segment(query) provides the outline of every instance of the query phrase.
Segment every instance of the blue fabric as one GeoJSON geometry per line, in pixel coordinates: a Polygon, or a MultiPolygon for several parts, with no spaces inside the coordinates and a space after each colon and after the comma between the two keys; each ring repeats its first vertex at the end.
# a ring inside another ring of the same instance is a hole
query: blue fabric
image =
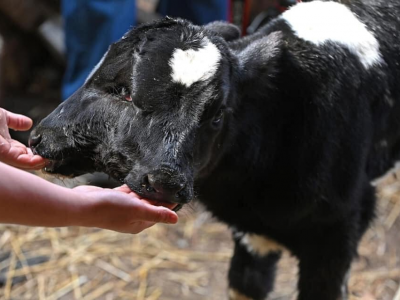
{"type": "MultiPolygon", "coordinates": [[[[110,44],[120,39],[127,30],[132,26],[136,24],[136,9],[135,0],[62,0],[62,13],[64,20],[67,56],[67,68],[64,78],[62,93],[62,99],[66,99],[76,91],[85,81],[87,77],[102,57],[107,50],[110,44]]],[[[217,20],[227,20],[228,16],[228,0],[160,0],[160,13],[174,17],[180,17],[188,19],[197,24],[202,25],[217,20]]]]}
{"type": "Polygon", "coordinates": [[[159,11],[162,15],[167,15],[171,17],[179,17],[187,19],[198,25],[203,25],[213,21],[220,20],[228,20],[228,0],[183,0],[160,0],[159,11]]]}
{"type": "Polygon", "coordinates": [[[66,99],[80,87],[107,50],[110,44],[120,39],[129,28],[136,23],[136,8],[134,0],[62,0],[62,12],[64,20],[64,27],[66,39],[67,61],[67,69],[64,78],[62,93],[62,98],[66,99]]]}

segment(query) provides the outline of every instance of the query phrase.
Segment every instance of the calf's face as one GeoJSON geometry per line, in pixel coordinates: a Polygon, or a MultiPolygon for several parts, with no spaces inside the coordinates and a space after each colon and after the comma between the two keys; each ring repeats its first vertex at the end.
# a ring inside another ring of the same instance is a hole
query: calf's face
{"type": "Polygon", "coordinates": [[[134,191],[146,198],[183,204],[189,202],[193,197],[194,180],[210,171],[221,153],[221,146],[229,135],[229,124],[232,118],[232,92],[231,85],[233,60],[222,37],[209,29],[195,26],[183,20],[164,19],[155,23],[133,29],[118,42],[113,44],[82,87],[39,124],[31,134],[30,145],[34,152],[50,160],[45,171],[68,176],[75,176],[90,172],[101,171],[126,184],[134,191]]]}

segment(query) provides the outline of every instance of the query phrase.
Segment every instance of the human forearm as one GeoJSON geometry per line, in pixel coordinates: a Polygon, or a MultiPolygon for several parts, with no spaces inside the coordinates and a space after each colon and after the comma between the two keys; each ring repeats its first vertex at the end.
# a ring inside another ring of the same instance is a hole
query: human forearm
{"type": "Polygon", "coordinates": [[[172,224],[178,221],[176,213],[165,207],[151,205],[146,201],[141,199],[126,186],[121,187],[116,190],[107,189],[91,186],[82,186],[76,189],[69,189],[55,185],[31,174],[0,163],[0,223],[19,224],[23,225],[52,227],[75,226],[97,227],[122,232],[137,233],[159,222],[172,224]]]}
{"type": "Polygon", "coordinates": [[[0,223],[18,224],[36,226],[50,226],[55,227],[73,225],[80,225],[79,215],[79,211],[83,209],[81,195],[69,189],[55,185],[29,173],[13,168],[4,164],[0,163],[0,172],[1,176],[0,185],[0,223]]]}

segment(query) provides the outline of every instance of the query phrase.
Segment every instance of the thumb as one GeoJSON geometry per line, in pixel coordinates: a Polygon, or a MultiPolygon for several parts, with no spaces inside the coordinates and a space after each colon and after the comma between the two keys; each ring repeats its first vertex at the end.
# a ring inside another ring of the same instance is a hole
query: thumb
{"type": "Polygon", "coordinates": [[[178,216],[176,213],[169,209],[164,207],[154,206],[147,204],[145,204],[143,208],[144,209],[140,209],[139,218],[144,221],[159,223],[175,224],[178,220],[178,216]]]}
{"type": "Polygon", "coordinates": [[[12,113],[5,110],[6,115],[7,125],[10,128],[15,130],[19,130],[23,131],[28,130],[32,127],[33,123],[31,119],[23,115],[17,114],[12,113]]]}

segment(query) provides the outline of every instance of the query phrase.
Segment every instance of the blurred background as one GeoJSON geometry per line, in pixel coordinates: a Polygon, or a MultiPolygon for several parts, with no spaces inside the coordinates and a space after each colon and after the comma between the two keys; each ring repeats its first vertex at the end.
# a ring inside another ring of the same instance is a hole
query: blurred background
{"type": "MultiPolygon", "coordinates": [[[[227,299],[227,271],[232,251],[232,245],[229,228],[213,219],[199,204],[195,203],[181,210],[179,224],[174,226],[158,225],[138,235],[120,234],[104,230],[77,228],[48,229],[18,226],[0,225],[0,299],[109,299],[168,300],[177,299],[198,300],[202,299],[215,300],[227,299]]],[[[62,92],[63,80],[67,67],[64,24],[60,0],[0,0],[0,107],[30,116],[36,123],[53,110],[63,99],[62,92]]],[[[360,256],[353,266],[350,281],[351,299],[374,300],[400,300],[400,183],[397,179],[400,171],[395,169],[376,182],[379,192],[378,216],[359,247],[360,256]]],[[[235,0],[229,2],[227,19],[239,26],[244,34],[253,32],[297,1],[257,0],[248,1],[235,0]]],[[[268,299],[292,300],[296,298],[297,260],[286,253],[280,262],[275,291],[268,299]]],[[[146,22],[160,17],[158,0],[137,0],[136,5],[137,23],[146,22]]],[[[70,187],[81,184],[111,184],[106,177],[83,177],[72,180],[46,179],[70,187]]],[[[29,133],[13,132],[13,137],[25,143],[29,133]]],[[[46,177],[41,172],[36,175],[46,177]]]]}

